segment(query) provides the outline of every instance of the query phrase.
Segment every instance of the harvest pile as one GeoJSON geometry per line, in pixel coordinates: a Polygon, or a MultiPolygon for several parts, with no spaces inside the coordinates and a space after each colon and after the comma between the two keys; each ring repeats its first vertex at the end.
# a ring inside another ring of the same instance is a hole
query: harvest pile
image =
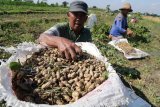
{"type": "Polygon", "coordinates": [[[120,48],[127,54],[129,55],[132,54],[136,53],[135,49],[128,43],[126,42],[122,42],[115,44],[120,48]]]}
{"type": "Polygon", "coordinates": [[[40,50],[40,52],[33,53],[32,57],[28,58],[25,63],[21,64],[14,62],[10,63],[10,67],[12,71],[12,81],[13,89],[18,99],[39,104],[48,104],[52,105],[59,104],[57,105],[67,104],[75,101],[82,97],[94,89],[107,79],[107,74],[105,66],[103,62],[99,61],[92,56],[86,53],[82,53],[84,54],[80,56],[79,55],[76,61],[71,61],[64,59],[59,56],[58,51],[57,49],[53,49],[47,48],[40,50]]]}

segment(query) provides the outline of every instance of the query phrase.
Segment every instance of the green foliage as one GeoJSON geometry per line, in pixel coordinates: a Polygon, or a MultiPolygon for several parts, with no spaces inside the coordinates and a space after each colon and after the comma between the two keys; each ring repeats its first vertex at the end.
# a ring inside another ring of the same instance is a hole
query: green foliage
{"type": "Polygon", "coordinates": [[[122,65],[126,63],[126,61],[125,61],[123,56],[120,54],[119,53],[117,50],[112,47],[113,46],[108,45],[108,43],[110,40],[108,38],[109,33],[110,29],[110,26],[105,24],[100,24],[102,25],[95,25],[93,29],[92,30],[92,34],[94,43],[95,43],[98,48],[102,53],[102,54],[108,58],[110,63],[115,64],[122,65]]]}
{"type": "Polygon", "coordinates": [[[108,72],[106,71],[105,72],[104,71],[102,75],[107,81],[108,77],[108,72]]]}
{"type": "Polygon", "coordinates": [[[109,32],[110,28],[109,26],[105,24],[100,24],[102,25],[96,25],[92,30],[92,32],[93,40],[96,45],[103,55],[107,58],[108,58],[108,61],[115,67],[117,72],[120,74],[130,78],[135,79],[140,78],[140,73],[135,69],[133,68],[123,67],[129,62],[125,59],[124,59],[123,55],[112,46],[108,45],[109,40],[110,41],[107,36],[108,34],[109,36],[109,32]]]}
{"type": "Polygon", "coordinates": [[[108,41],[108,37],[110,28],[110,26],[105,24],[100,24],[102,25],[95,25],[92,30],[92,34],[94,40],[95,39],[102,41],[108,41]]]}
{"type": "Polygon", "coordinates": [[[3,31],[7,29],[11,29],[19,27],[21,23],[19,22],[3,22],[5,23],[0,23],[0,27],[3,31]]]}
{"type": "Polygon", "coordinates": [[[124,65],[120,66],[120,65],[113,64],[114,69],[115,67],[116,72],[120,74],[121,75],[122,75],[131,79],[140,79],[140,72],[134,68],[125,67],[124,65]]]}
{"type": "Polygon", "coordinates": [[[94,41],[94,42],[98,48],[99,50],[100,48],[100,50],[104,56],[108,59],[108,61],[112,64],[120,65],[121,66],[127,63],[127,60],[125,59],[124,58],[116,49],[109,45],[108,45],[107,41],[106,43],[99,41],[94,41]]]}
{"type": "Polygon", "coordinates": [[[35,4],[36,3],[29,1],[31,2],[24,2],[21,0],[13,0],[15,1],[11,0],[0,0],[0,5],[21,5],[26,6],[24,5],[31,6],[51,6],[46,3],[42,2],[35,4]]]}
{"type": "Polygon", "coordinates": [[[23,2],[19,1],[5,0],[0,0],[0,15],[9,14],[29,14],[40,13],[38,14],[47,12],[50,13],[66,13],[68,8],[63,7],[59,8],[58,5],[54,4],[56,5],[49,5],[47,3],[41,2],[36,4],[32,2],[23,2]],[[54,8],[53,10],[53,7],[54,6],[57,6],[55,7],[54,8]]]}
{"type": "MultiPolygon", "coordinates": [[[[50,27],[54,25],[55,22],[63,21],[64,20],[62,17],[60,21],[60,19],[61,13],[60,16],[56,18],[49,18],[45,16],[47,15],[37,15],[40,16],[40,17],[32,19],[32,17],[28,18],[29,19],[24,19],[24,17],[22,17],[24,20],[16,20],[22,15],[17,15],[16,18],[14,14],[15,19],[12,19],[15,21],[9,20],[9,21],[4,18],[1,20],[7,20],[5,21],[0,21],[0,44],[7,46],[14,45],[20,43],[24,41],[30,41],[34,42],[39,36],[40,34],[50,27]],[[47,24],[47,28],[46,26],[47,24]],[[42,17],[44,18],[41,18],[42,17]]],[[[7,14],[6,16],[8,16],[7,14]]],[[[32,14],[31,16],[33,16],[32,14]]],[[[21,17],[19,18],[21,19],[21,17]]]]}
{"type": "Polygon", "coordinates": [[[22,2],[22,0],[13,0],[15,1],[9,0],[0,0],[0,5],[36,5],[34,3],[30,2],[22,2]]]}
{"type": "Polygon", "coordinates": [[[20,40],[23,41],[30,42],[34,42],[34,38],[35,39],[33,34],[31,34],[27,33],[29,34],[24,34],[20,35],[20,40]]]}
{"type": "Polygon", "coordinates": [[[66,7],[68,3],[69,2],[66,1],[62,2],[63,6],[66,7]]]}
{"type": "Polygon", "coordinates": [[[0,13],[1,15],[8,14],[29,14],[40,13],[38,14],[45,13],[60,13],[58,14],[63,13],[67,13],[68,8],[62,7],[61,8],[57,7],[43,6],[38,5],[34,4],[36,6],[28,5],[17,5],[19,6],[13,5],[6,5],[8,4],[2,5],[0,3],[0,13]]]}
{"type": "Polygon", "coordinates": [[[21,68],[21,64],[18,62],[11,62],[9,65],[10,69],[13,70],[17,70],[21,68]]]}
{"type": "Polygon", "coordinates": [[[151,36],[150,31],[147,27],[137,24],[130,24],[129,27],[134,33],[134,36],[130,38],[127,39],[135,46],[137,46],[143,43],[149,43],[151,40],[151,36]]]}
{"type": "Polygon", "coordinates": [[[6,22],[0,23],[0,29],[2,32],[0,34],[0,42],[4,44],[10,45],[19,43],[23,41],[33,41],[34,37],[33,35],[29,34],[23,34],[26,32],[26,28],[25,30],[23,25],[25,25],[19,21],[16,22],[6,22]]]}
{"type": "Polygon", "coordinates": [[[6,103],[3,99],[1,102],[0,100],[0,107],[6,107],[6,103]]]}
{"type": "Polygon", "coordinates": [[[6,52],[2,49],[0,49],[0,54],[1,52],[0,57],[0,59],[7,59],[12,55],[6,52]]]}
{"type": "Polygon", "coordinates": [[[142,18],[142,14],[138,12],[136,13],[134,13],[132,17],[134,17],[139,20],[140,20],[144,19],[142,18]]]}

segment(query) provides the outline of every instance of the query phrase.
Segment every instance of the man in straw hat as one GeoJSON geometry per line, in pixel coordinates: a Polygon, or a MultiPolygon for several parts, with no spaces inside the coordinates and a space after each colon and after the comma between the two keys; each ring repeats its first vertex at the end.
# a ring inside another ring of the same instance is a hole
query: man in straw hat
{"type": "Polygon", "coordinates": [[[76,56],[82,53],[82,52],[81,48],[77,46],[74,42],[90,42],[92,41],[91,36],[91,34],[89,30],[90,29],[84,28],[84,24],[86,21],[88,17],[88,6],[85,2],[76,0],[71,3],[70,4],[69,11],[67,12],[68,22],[66,23],[60,23],[55,25],[46,31],[41,34],[38,40],[39,40],[40,43],[43,44],[47,45],[51,47],[58,48],[59,51],[62,56],[63,57],[67,59],[72,60],[76,59],[76,56]]]}
{"type": "Polygon", "coordinates": [[[111,28],[109,37],[113,39],[111,40],[117,40],[123,38],[124,35],[126,35],[130,36],[134,33],[128,28],[127,17],[128,13],[133,11],[131,7],[131,4],[130,3],[126,3],[124,4],[123,4],[122,8],[118,9],[121,11],[116,17],[112,26],[112,28],[111,28]]]}

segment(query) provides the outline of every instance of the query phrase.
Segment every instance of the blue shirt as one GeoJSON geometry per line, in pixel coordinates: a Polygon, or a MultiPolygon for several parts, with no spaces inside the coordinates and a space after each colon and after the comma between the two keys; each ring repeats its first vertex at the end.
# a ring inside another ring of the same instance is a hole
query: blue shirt
{"type": "Polygon", "coordinates": [[[124,17],[120,12],[116,17],[113,24],[111,29],[110,32],[111,35],[117,37],[117,36],[121,36],[124,35],[125,31],[126,33],[127,27],[128,29],[127,17],[124,17]]]}

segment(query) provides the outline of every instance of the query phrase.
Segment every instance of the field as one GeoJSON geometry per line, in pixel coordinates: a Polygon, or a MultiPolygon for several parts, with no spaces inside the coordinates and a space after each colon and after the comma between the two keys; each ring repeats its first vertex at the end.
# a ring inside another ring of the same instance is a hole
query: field
{"type": "MultiPolygon", "coordinates": [[[[132,87],[135,92],[153,106],[160,107],[160,67],[160,37],[159,33],[160,27],[160,18],[158,18],[147,16],[141,16],[134,14],[139,18],[139,22],[134,25],[130,24],[130,27],[135,31],[135,36],[128,39],[132,46],[148,52],[151,56],[147,58],[138,60],[126,60],[121,53],[116,50],[107,44],[109,40],[107,39],[108,32],[116,14],[106,13],[105,10],[97,9],[90,9],[88,13],[96,13],[98,20],[98,24],[92,30],[93,41],[107,58],[108,58],[110,63],[112,64],[124,82],[128,87],[132,87]]],[[[15,46],[19,43],[26,41],[30,41],[35,42],[39,35],[47,29],[51,27],[55,24],[61,22],[67,21],[67,15],[66,17],[67,8],[61,7],[34,6],[30,6],[24,5],[25,6],[5,5],[0,5],[0,46],[15,46]]],[[[5,53],[0,54],[0,59],[4,59],[10,56],[5,53]]],[[[5,106],[0,103],[0,107],[5,106]]]]}

